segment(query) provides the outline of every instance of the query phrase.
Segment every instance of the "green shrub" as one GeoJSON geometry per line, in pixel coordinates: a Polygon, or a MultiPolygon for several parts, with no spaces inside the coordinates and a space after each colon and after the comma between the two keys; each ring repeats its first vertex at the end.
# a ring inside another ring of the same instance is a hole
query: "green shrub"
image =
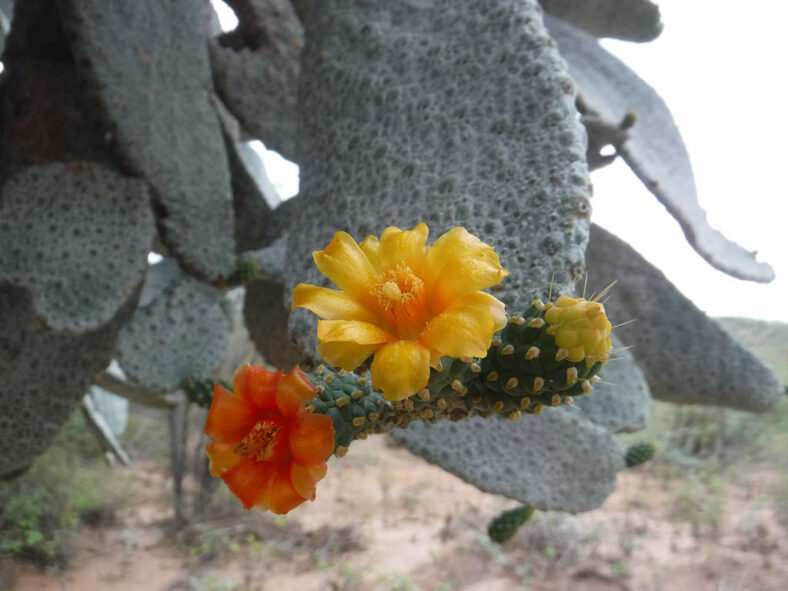
{"type": "Polygon", "coordinates": [[[124,486],[126,479],[104,462],[101,450],[86,428],[81,412],[77,411],[62,429],[55,442],[36,462],[28,472],[9,482],[0,482],[0,557],[13,556],[31,561],[42,566],[63,566],[67,560],[67,540],[81,525],[100,526],[113,522],[119,505],[125,500],[124,486]]]}

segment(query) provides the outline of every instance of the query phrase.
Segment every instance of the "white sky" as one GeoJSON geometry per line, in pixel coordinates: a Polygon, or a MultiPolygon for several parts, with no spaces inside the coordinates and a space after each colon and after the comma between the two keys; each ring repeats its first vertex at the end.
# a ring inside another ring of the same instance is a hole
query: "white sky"
{"type": "Polygon", "coordinates": [[[749,2],[663,0],[659,2],[665,28],[659,39],[646,45],[603,40],[605,47],[618,56],[659,92],[671,110],[691,156],[700,201],[714,227],[749,250],[758,250],[758,258],[773,265],[778,279],[766,285],[736,280],[710,267],[688,246],[678,225],[621,162],[592,174],[595,190],[593,220],[626,240],[655,265],[700,308],[715,316],[743,316],[788,322],[788,191],[786,182],[788,122],[785,117],[785,61],[788,51],[785,28],[788,6],[783,2],[756,0],[749,2]]]}
{"type": "MultiPolygon", "coordinates": [[[[660,269],[694,303],[712,316],[741,316],[788,322],[788,191],[781,175],[787,167],[788,120],[784,116],[784,60],[788,55],[788,43],[784,27],[788,13],[787,3],[770,0],[754,0],[745,4],[728,0],[663,0],[659,3],[666,29],[655,42],[639,44],[606,40],[602,43],[659,91],[674,115],[691,157],[700,200],[713,227],[749,250],[758,250],[760,259],[773,265],[778,279],[766,285],[736,280],[710,267],[687,244],[677,223],[621,161],[593,173],[595,190],[593,220],[620,236],[660,269]]],[[[261,151],[271,181],[288,197],[297,192],[297,166],[280,162],[261,151]]],[[[220,15],[224,29],[235,27],[232,12],[220,15]]]]}

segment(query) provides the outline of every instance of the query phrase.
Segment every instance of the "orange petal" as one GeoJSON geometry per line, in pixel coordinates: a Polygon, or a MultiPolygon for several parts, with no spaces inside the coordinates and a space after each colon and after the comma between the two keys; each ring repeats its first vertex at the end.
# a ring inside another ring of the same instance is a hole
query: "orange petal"
{"type": "Polygon", "coordinates": [[[445,311],[431,320],[419,337],[419,342],[432,351],[434,357],[485,357],[489,348],[493,334],[505,325],[506,319],[504,304],[489,294],[482,292],[474,292],[455,299],[445,311]]]}
{"type": "Polygon", "coordinates": [[[370,345],[360,345],[350,342],[331,342],[319,344],[317,348],[318,353],[322,359],[333,365],[337,366],[348,371],[352,371],[358,367],[376,351],[383,345],[378,344],[370,345]]]}
{"type": "Polygon", "coordinates": [[[418,342],[410,341],[398,341],[384,346],[375,355],[371,365],[372,379],[374,386],[382,391],[387,399],[397,401],[408,397],[425,387],[428,383],[430,370],[430,351],[418,342]]]}
{"type": "Polygon", "coordinates": [[[296,366],[292,369],[290,373],[283,376],[280,380],[276,394],[276,404],[281,413],[286,416],[295,416],[298,410],[303,407],[305,403],[313,399],[319,390],[312,384],[307,376],[300,368],[296,366]]]}
{"type": "Polygon", "coordinates": [[[322,414],[313,414],[305,412],[299,414],[292,423],[289,436],[291,452],[295,462],[309,467],[324,462],[334,449],[334,431],[332,419],[322,414]]]}
{"type": "Polygon", "coordinates": [[[275,476],[270,489],[269,503],[268,508],[273,512],[279,514],[285,514],[308,499],[299,494],[293,486],[291,478],[291,463],[282,463],[275,465],[275,476]]]}
{"type": "Polygon", "coordinates": [[[291,309],[302,307],[310,310],[322,318],[327,319],[356,320],[373,323],[378,320],[378,315],[367,309],[351,296],[344,292],[308,284],[299,284],[294,288],[291,309]]]}
{"type": "Polygon", "coordinates": [[[332,240],[324,250],[313,252],[313,257],[319,271],[331,280],[342,290],[346,292],[370,310],[374,310],[377,304],[371,290],[375,282],[376,272],[370,260],[350,235],[345,232],[337,232],[332,240]]]}
{"type": "Polygon", "coordinates": [[[222,443],[215,441],[210,441],[206,447],[206,452],[210,459],[209,471],[214,476],[221,476],[236,465],[243,457],[233,453],[236,446],[236,442],[226,443],[222,443]]]}
{"type": "Polygon", "coordinates": [[[234,395],[220,385],[215,384],[213,401],[208,414],[205,427],[205,434],[218,442],[238,442],[250,431],[257,421],[257,416],[254,408],[245,401],[242,397],[234,395]]]}
{"type": "Polygon", "coordinates": [[[291,469],[291,479],[293,487],[299,495],[307,499],[314,500],[315,496],[316,483],[322,479],[327,472],[327,466],[324,462],[317,465],[309,467],[293,463],[291,469]]]}
{"type": "Polygon", "coordinates": [[[269,462],[258,462],[249,458],[242,458],[234,467],[223,474],[222,478],[230,489],[241,501],[245,509],[249,509],[255,506],[262,508],[267,508],[269,504],[272,486],[276,476],[276,464],[269,462]]]}
{"type": "Polygon", "coordinates": [[[413,230],[403,231],[395,227],[389,227],[381,234],[379,251],[380,263],[380,270],[384,272],[403,264],[409,267],[416,275],[420,275],[423,269],[427,252],[426,243],[428,235],[428,228],[426,224],[420,223],[413,230]]]}
{"type": "Polygon", "coordinates": [[[233,383],[233,388],[236,395],[242,397],[255,406],[262,410],[273,410],[275,406],[275,395],[277,386],[283,372],[271,372],[260,366],[253,366],[246,364],[239,367],[234,374],[233,383]]]}

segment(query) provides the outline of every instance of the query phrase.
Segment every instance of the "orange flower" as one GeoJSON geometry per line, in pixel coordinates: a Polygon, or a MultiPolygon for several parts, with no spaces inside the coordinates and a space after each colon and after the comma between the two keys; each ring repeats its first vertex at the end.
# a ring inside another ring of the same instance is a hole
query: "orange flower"
{"type": "Polygon", "coordinates": [[[268,371],[262,367],[243,365],[236,371],[233,382],[234,394],[216,383],[212,403],[205,426],[205,433],[214,440],[207,445],[211,474],[222,478],[246,509],[255,508],[285,514],[308,499],[314,501],[316,484],[327,472],[325,461],[334,449],[334,431],[331,419],[325,415],[308,413],[303,405],[315,397],[317,391],[303,371],[296,367],[288,374],[268,371]]]}
{"type": "Polygon", "coordinates": [[[359,246],[346,232],[338,232],[326,249],[312,253],[318,269],[341,289],[337,290],[302,283],[294,288],[292,307],[305,307],[324,319],[318,322],[319,353],[325,360],[346,370],[353,370],[374,354],[371,368],[373,384],[392,400],[407,398],[427,385],[431,367],[439,368],[441,357],[485,357],[493,334],[506,324],[504,305],[494,297],[480,290],[496,285],[509,273],[501,268],[495,250],[459,226],[442,235],[431,247],[426,245],[428,227],[422,222],[412,230],[404,231],[394,227],[387,228],[379,239],[369,235],[359,246]]]}

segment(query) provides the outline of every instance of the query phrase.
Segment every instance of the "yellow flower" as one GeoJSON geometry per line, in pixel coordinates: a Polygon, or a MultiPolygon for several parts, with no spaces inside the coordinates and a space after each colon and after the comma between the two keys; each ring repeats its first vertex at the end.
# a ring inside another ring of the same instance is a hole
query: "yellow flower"
{"type": "Polygon", "coordinates": [[[546,333],[554,336],[557,347],[566,350],[569,361],[578,362],[584,359],[589,367],[596,362],[607,363],[611,346],[610,334],[612,329],[611,324],[607,318],[603,304],[597,301],[588,301],[582,298],[573,298],[566,296],[561,296],[545,313],[545,320],[549,326],[546,333]]]}
{"type": "Polygon", "coordinates": [[[506,324],[504,305],[494,297],[480,290],[496,285],[509,273],[501,268],[495,250],[459,226],[444,234],[430,247],[426,245],[428,227],[422,222],[412,230],[404,231],[394,227],[386,228],[379,239],[370,235],[359,245],[346,232],[338,232],[324,250],[312,252],[317,268],[337,286],[339,291],[302,283],[294,289],[292,308],[305,307],[324,319],[318,322],[319,353],[325,360],[346,370],[353,370],[374,354],[371,368],[373,384],[391,400],[405,399],[428,385],[430,366],[439,368],[441,357],[485,357],[494,333],[506,324]]]}

